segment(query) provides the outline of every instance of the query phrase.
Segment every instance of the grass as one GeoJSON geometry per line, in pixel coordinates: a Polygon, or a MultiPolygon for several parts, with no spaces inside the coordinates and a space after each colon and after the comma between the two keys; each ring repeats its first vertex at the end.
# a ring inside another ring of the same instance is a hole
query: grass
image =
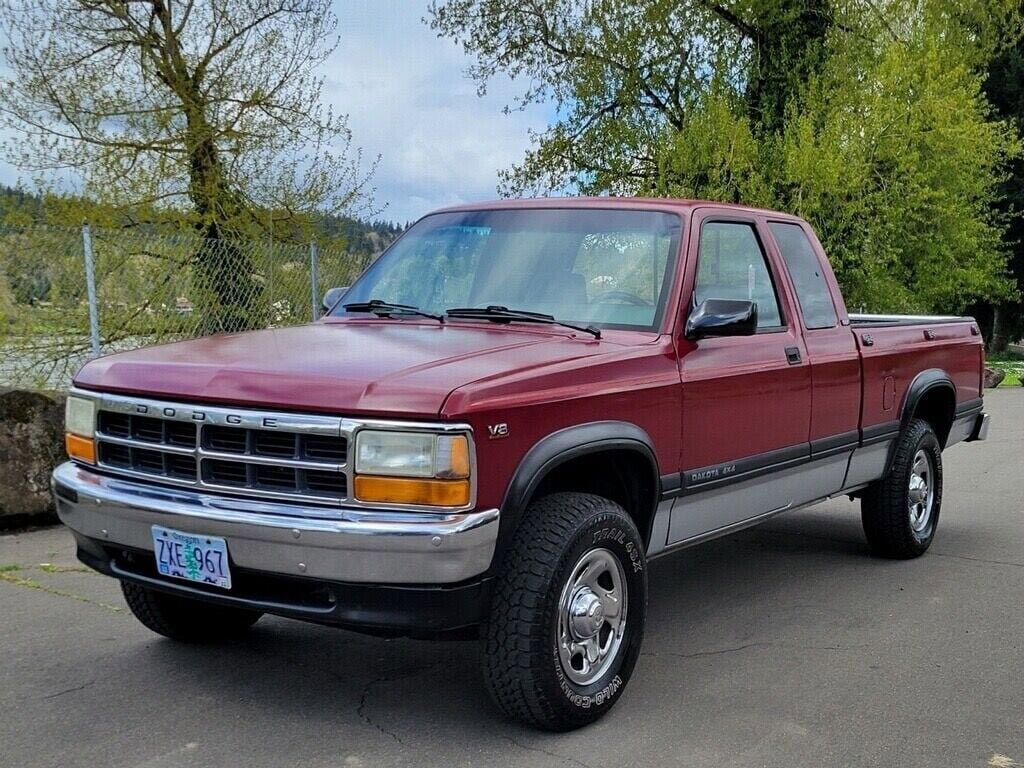
{"type": "Polygon", "coordinates": [[[61,566],[48,563],[41,563],[36,567],[42,571],[49,574],[64,573],[94,573],[89,569],[82,566],[61,566]]]}
{"type": "Polygon", "coordinates": [[[5,583],[15,586],[34,590],[56,596],[71,599],[76,601],[93,605],[115,612],[122,612],[120,607],[111,605],[61,589],[53,587],[33,579],[20,575],[21,568],[16,565],[11,566],[2,566],[3,570],[0,570],[0,583],[5,583]]]}
{"type": "Polygon", "coordinates": [[[1000,387],[1018,387],[1022,386],[1022,381],[1021,374],[1008,371],[1006,376],[1000,384],[1000,387]]]}
{"type": "Polygon", "coordinates": [[[990,355],[987,359],[986,364],[993,368],[1004,371],[1006,375],[1004,380],[1000,383],[1000,387],[1020,387],[1024,376],[1024,355],[1009,352],[990,355]]]}

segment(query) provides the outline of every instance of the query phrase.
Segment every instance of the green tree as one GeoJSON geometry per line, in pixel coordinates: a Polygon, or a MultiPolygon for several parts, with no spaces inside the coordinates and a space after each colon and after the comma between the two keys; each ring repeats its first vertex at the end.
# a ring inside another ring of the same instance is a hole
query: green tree
{"type": "Polygon", "coordinates": [[[804,84],[820,71],[826,60],[826,41],[833,22],[831,0],[761,0],[751,6],[751,22],[742,26],[754,45],[750,62],[749,84],[746,89],[747,112],[762,133],[776,133],[784,127],[786,111],[790,104],[800,100],[804,84]]]}
{"type": "Polygon", "coordinates": [[[657,174],[657,159],[653,151],[670,133],[683,129],[698,97],[719,82],[740,79],[744,73],[741,63],[749,59],[746,23],[725,6],[674,0],[576,2],[572,0],[448,0],[430,5],[432,27],[457,41],[475,58],[469,72],[483,91],[489,79],[501,71],[530,84],[516,106],[551,99],[558,105],[559,119],[535,139],[535,147],[520,165],[504,175],[503,189],[512,193],[557,188],[568,182],[584,192],[611,191],[631,192],[650,185],[657,174]]]}
{"type": "MultiPolygon", "coordinates": [[[[1024,126],[1024,37],[1018,29],[1018,36],[991,60],[984,86],[987,96],[999,116],[1015,123],[1019,129],[1024,126]]],[[[1018,157],[1013,160],[1007,177],[1002,185],[996,211],[1007,218],[1009,223],[1004,239],[1011,253],[1010,266],[1019,293],[1024,292],[1024,159],[1018,157]]],[[[997,352],[1004,351],[1008,343],[1024,337],[1024,305],[1019,295],[995,306],[993,311],[991,349],[997,352]]],[[[1024,4],[1020,10],[1024,14],[1024,4]]]]}
{"type": "Polygon", "coordinates": [[[1007,125],[992,120],[980,90],[980,79],[943,36],[920,27],[898,41],[890,41],[869,62],[860,62],[859,55],[836,52],[822,76],[812,84],[806,108],[789,119],[772,156],[772,203],[805,216],[818,227],[852,307],[883,310],[960,312],[977,296],[1007,296],[1011,288],[1005,277],[1006,256],[1000,240],[1002,222],[991,210],[1008,155],[1016,151],[1015,138],[1007,125]]]}
{"type": "Polygon", "coordinates": [[[1008,160],[1019,151],[1011,126],[993,119],[981,89],[980,71],[993,53],[1014,5],[1004,0],[824,2],[609,0],[580,4],[565,0],[444,0],[431,6],[431,23],[438,32],[459,41],[475,60],[470,72],[483,87],[498,71],[528,80],[523,102],[552,98],[559,109],[556,123],[536,137],[524,161],[504,174],[503,191],[514,194],[569,189],[584,193],[655,194],[751,203],[799,212],[815,224],[853,307],[885,311],[957,311],[979,296],[997,300],[1010,295],[1000,217],[991,208],[1008,160]]]}
{"type": "Polygon", "coordinates": [[[250,256],[235,240],[261,226],[265,211],[285,212],[288,219],[323,211],[338,213],[355,210],[367,197],[367,181],[344,118],[321,105],[322,80],[313,73],[336,46],[336,19],[327,0],[0,0],[0,25],[7,43],[3,52],[10,75],[0,83],[0,122],[18,133],[6,146],[8,157],[21,169],[43,176],[71,170],[83,180],[83,195],[123,209],[177,211],[203,236],[193,260],[208,330],[237,330],[258,322],[262,285],[250,256]]]}

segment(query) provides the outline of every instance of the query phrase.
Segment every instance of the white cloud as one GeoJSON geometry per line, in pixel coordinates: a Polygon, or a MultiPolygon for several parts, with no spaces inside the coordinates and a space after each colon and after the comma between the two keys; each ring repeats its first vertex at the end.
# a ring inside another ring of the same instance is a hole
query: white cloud
{"type": "Polygon", "coordinates": [[[502,107],[512,102],[519,89],[507,80],[493,82],[484,98],[477,96],[475,84],[463,75],[469,60],[451,41],[438,39],[423,21],[426,0],[388,0],[370,3],[363,0],[337,0],[334,7],[340,21],[341,44],[328,63],[325,98],[339,110],[348,113],[354,145],[362,146],[367,157],[382,156],[375,180],[379,202],[389,204],[382,216],[399,221],[411,220],[439,206],[496,197],[497,172],[520,160],[528,144],[528,128],[542,129],[548,120],[547,110],[541,106],[505,115],[502,107]]]}
{"type": "MultiPolygon", "coordinates": [[[[322,71],[326,79],[323,99],[348,116],[354,146],[362,147],[366,161],[381,155],[374,183],[378,205],[387,204],[381,216],[399,223],[415,219],[437,207],[496,197],[497,172],[521,160],[528,145],[528,129],[541,129],[548,123],[550,109],[539,106],[505,115],[503,109],[522,90],[507,80],[495,79],[484,98],[477,96],[476,85],[463,74],[470,61],[450,40],[438,38],[423,21],[428,0],[335,0],[341,43],[322,71]]],[[[0,161],[0,184],[31,180],[6,163],[0,161]]]]}

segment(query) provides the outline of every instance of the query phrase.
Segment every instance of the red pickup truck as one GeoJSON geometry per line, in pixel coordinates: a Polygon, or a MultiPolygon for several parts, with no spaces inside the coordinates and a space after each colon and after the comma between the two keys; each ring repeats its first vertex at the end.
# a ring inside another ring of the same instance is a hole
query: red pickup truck
{"type": "Polygon", "coordinates": [[[941,508],[943,451],[958,442],[985,439],[989,423],[982,404],[983,342],[970,318],[849,315],[816,235],[803,220],[782,213],[696,201],[621,199],[553,199],[491,203],[442,210],[418,221],[348,288],[329,291],[326,316],[312,325],[219,336],[116,354],[88,363],[78,374],[67,404],[67,462],[54,470],[53,488],[60,517],[74,533],[82,562],[121,581],[128,606],[148,628],[177,640],[212,641],[240,634],[266,613],[394,636],[482,638],[485,684],[504,713],[539,727],[563,731],[594,721],[618,701],[638,658],[647,612],[647,562],[656,557],[836,495],[859,497],[867,542],[877,555],[906,559],[924,554],[935,534],[941,508]]]}

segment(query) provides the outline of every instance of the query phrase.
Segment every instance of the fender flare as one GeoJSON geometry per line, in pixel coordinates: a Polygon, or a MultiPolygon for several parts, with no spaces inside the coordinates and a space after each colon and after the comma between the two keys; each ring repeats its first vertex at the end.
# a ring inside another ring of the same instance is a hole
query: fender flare
{"type": "Polygon", "coordinates": [[[952,380],[946,372],[940,369],[927,369],[916,375],[908,388],[900,414],[900,432],[906,429],[921,400],[925,394],[936,389],[947,388],[953,396],[955,409],[956,397],[956,388],[952,380]]]}
{"type": "MultiPolygon", "coordinates": [[[[915,376],[907,390],[901,409],[899,421],[899,430],[896,434],[897,441],[907,428],[921,400],[928,392],[940,389],[948,389],[953,397],[955,409],[956,395],[956,389],[952,380],[946,372],[940,369],[926,369],[915,376]]],[[[886,475],[890,472],[895,454],[896,441],[893,441],[886,460],[884,472],[886,475]]]]}
{"type": "MultiPolygon", "coordinates": [[[[613,449],[634,451],[645,458],[650,468],[651,510],[656,508],[660,486],[658,464],[652,441],[646,431],[632,423],[608,420],[571,426],[546,435],[532,446],[521,459],[508,484],[501,506],[500,528],[498,548],[502,551],[517,527],[531,497],[547,475],[563,463],[587,455],[613,449]]],[[[650,531],[641,531],[641,535],[647,536],[650,531]]],[[[496,555],[495,564],[500,561],[496,555]]]]}

